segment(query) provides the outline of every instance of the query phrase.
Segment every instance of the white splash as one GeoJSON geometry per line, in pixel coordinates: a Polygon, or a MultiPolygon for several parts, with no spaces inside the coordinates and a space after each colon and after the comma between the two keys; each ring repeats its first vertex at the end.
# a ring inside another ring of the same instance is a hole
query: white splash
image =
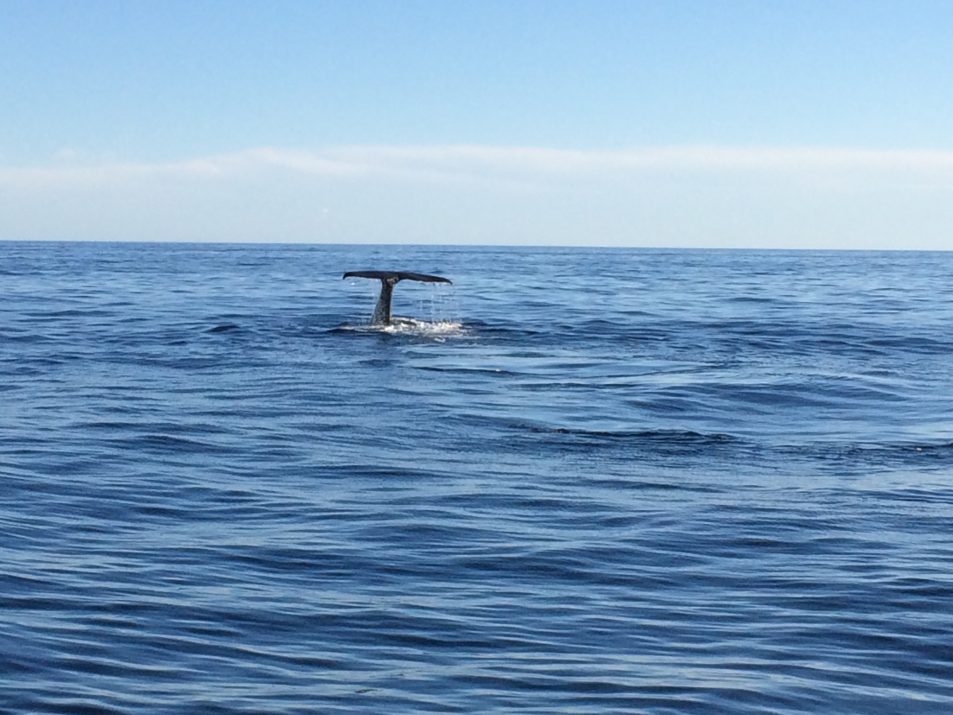
{"type": "Polygon", "coordinates": [[[347,326],[347,329],[359,332],[368,332],[429,338],[439,341],[468,334],[467,330],[462,323],[448,320],[428,321],[412,318],[394,316],[390,324],[369,324],[353,326],[347,326]]]}

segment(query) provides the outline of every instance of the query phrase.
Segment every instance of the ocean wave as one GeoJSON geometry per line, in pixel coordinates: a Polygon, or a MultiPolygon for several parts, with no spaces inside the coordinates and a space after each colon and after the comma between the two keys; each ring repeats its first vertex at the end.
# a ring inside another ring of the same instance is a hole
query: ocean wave
{"type": "Polygon", "coordinates": [[[627,429],[607,430],[525,424],[518,424],[514,427],[534,433],[561,435],[597,442],[602,441],[625,441],[644,442],[671,445],[699,446],[708,445],[717,445],[740,442],[740,438],[724,433],[703,433],[690,430],[668,429],[649,429],[631,430],[627,429]]]}
{"type": "Polygon", "coordinates": [[[0,319],[0,567],[0,712],[416,713],[425,711],[755,713],[953,711],[949,526],[953,496],[952,369],[946,328],[953,320],[948,255],[333,246],[1,244],[5,287],[0,319]],[[375,265],[394,254],[409,266],[446,266],[461,299],[454,321],[376,328],[345,323],[368,306],[344,296],[338,266],[375,265]]]}

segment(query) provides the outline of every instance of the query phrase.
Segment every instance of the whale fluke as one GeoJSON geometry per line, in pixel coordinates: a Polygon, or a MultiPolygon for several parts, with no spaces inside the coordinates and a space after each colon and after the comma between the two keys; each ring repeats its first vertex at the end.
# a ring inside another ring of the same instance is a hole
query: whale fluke
{"type": "Polygon", "coordinates": [[[343,278],[354,277],[371,278],[383,280],[393,280],[397,282],[401,280],[413,280],[423,282],[432,282],[453,283],[449,279],[440,276],[409,272],[381,271],[353,271],[344,273],[343,278]]]}
{"type": "Polygon", "coordinates": [[[386,325],[392,323],[391,306],[393,288],[400,280],[411,280],[423,282],[453,283],[445,277],[411,272],[385,271],[351,271],[345,273],[341,278],[355,277],[377,279],[381,280],[381,292],[375,308],[371,324],[382,324],[386,325]]]}

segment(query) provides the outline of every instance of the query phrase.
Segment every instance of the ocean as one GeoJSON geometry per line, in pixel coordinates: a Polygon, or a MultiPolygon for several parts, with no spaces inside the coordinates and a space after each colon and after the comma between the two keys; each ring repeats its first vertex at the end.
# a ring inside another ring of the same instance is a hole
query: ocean
{"type": "Polygon", "coordinates": [[[953,253],[4,242],[0,252],[0,713],[428,713],[953,713],[953,253]],[[453,286],[403,282],[395,289],[394,312],[418,321],[387,329],[369,327],[378,281],[340,277],[367,268],[445,274],[453,286]]]}

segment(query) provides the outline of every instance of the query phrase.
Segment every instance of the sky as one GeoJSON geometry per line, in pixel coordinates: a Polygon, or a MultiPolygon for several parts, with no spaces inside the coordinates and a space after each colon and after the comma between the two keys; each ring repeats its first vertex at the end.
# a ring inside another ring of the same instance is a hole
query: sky
{"type": "Polygon", "coordinates": [[[0,0],[0,240],[214,241],[882,249],[953,249],[953,1],[926,0],[0,0]]]}

